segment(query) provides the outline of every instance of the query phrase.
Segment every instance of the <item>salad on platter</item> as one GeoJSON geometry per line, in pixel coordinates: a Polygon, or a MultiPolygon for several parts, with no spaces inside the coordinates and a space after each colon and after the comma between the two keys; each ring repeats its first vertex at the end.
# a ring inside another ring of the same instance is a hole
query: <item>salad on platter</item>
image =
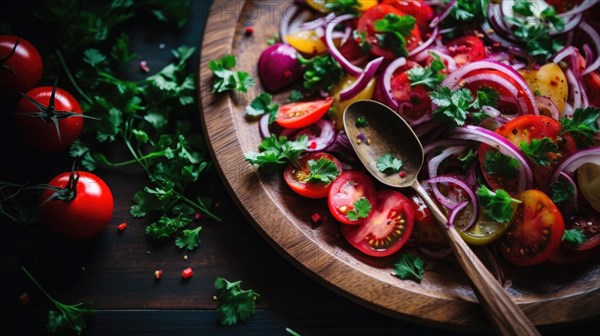
{"type": "MultiPolygon", "coordinates": [[[[348,104],[369,98],[389,106],[408,122],[424,145],[425,165],[419,178],[448,216],[448,226],[454,226],[467,244],[482,246],[509,263],[522,267],[548,263],[578,263],[598,256],[600,240],[600,102],[600,47],[599,0],[546,1],[528,0],[495,1],[401,0],[309,0],[293,2],[280,22],[279,33],[261,53],[257,66],[259,79],[266,92],[256,96],[244,111],[249,118],[257,118],[262,139],[257,152],[246,152],[245,159],[262,170],[283,164],[282,177],[291,190],[304,197],[323,200],[348,243],[371,258],[399,254],[406,267],[396,267],[396,272],[420,279],[423,261],[402,251],[409,245],[431,258],[445,258],[451,254],[443,235],[423,201],[412,192],[385,188],[368,175],[354,154],[351,143],[369,147],[372,141],[362,133],[351,139],[343,132],[342,115],[348,104]],[[288,102],[276,102],[272,95],[291,90],[288,102]]],[[[243,73],[230,71],[236,59],[229,55],[209,65],[219,79],[213,83],[213,92],[243,89],[252,82],[243,73]],[[229,71],[225,77],[218,72],[229,71]]],[[[387,174],[407,175],[399,153],[387,153],[376,160],[377,169],[387,174]]],[[[368,129],[368,110],[357,122],[356,127],[368,129]]],[[[317,222],[323,214],[314,213],[312,220],[317,222]]]]}

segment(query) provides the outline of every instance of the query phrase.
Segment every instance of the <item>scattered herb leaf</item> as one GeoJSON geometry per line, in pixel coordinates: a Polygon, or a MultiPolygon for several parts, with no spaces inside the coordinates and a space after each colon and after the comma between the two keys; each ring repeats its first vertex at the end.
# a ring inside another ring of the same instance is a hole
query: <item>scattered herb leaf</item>
{"type": "Polygon", "coordinates": [[[276,118],[279,104],[272,102],[272,96],[268,93],[262,93],[252,100],[252,102],[246,107],[245,111],[246,115],[253,117],[261,116],[266,113],[270,115],[269,119],[269,123],[272,123],[276,118]]]}
{"type": "Polygon", "coordinates": [[[379,171],[383,173],[391,174],[399,172],[401,167],[402,167],[403,163],[400,159],[390,154],[385,154],[377,159],[376,166],[379,171]]]}
{"type": "Polygon", "coordinates": [[[397,262],[393,264],[394,269],[393,274],[394,275],[401,279],[405,279],[414,278],[417,282],[421,282],[425,269],[425,264],[423,260],[416,256],[406,253],[408,254],[402,254],[397,262]]]}
{"type": "Polygon", "coordinates": [[[564,230],[564,232],[562,240],[569,245],[573,246],[577,246],[582,244],[585,242],[586,238],[585,234],[580,230],[576,228],[572,229],[568,229],[564,230]]]}
{"type": "Polygon", "coordinates": [[[251,319],[255,311],[255,301],[260,295],[252,290],[245,290],[241,289],[241,281],[234,282],[230,282],[223,278],[218,277],[215,282],[215,287],[218,291],[217,296],[217,309],[219,321],[222,325],[229,326],[235,325],[239,322],[245,322],[251,319]]]}
{"type": "Polygon", "coordinates": [[[198,247],[200,242],[199,233],[203,228],[200,226],[191,230],[187,229],[183,230],[182,235],[176,238],[175,245],[181,249],[193,250],[198,247]]]}
{"type": "Polygon", "coordinates": [[[494,192],[489,189],[484,185],[483,185],[478,188],[477,193],[481,206],[484,208],[489,218],[502,223],[508,223],[512,219],[515,208],[514,204],[522,203],[520,201],[512,198],[506,191],[499,189],[494,192]]]}
{"type": "Polygon", "coordinates": [[[361,117],[358,117],[355,123],[356,127],[368,127],[369,124],[363,116],[359,116],[361,117]]]}
{"type": "Polygon", "coordinates": [[[368,200],[366,198],[362,197],[354,202],[353,207],[354,208],[346,213],[346,214],[349,220],[351,221],[355,221],[359,219],[360,218],[366,218],[369,214],[371,212],[372,206],[368,200]]]}
{"type": "Polygon", "coordinates": [[[225,55],[219,59],[210,61],[208,67],[213,71],[214,79],[212,89],[213,93],[217,92],[218,93],[235,90],[246,93],[248,88],[254,86],[254,81],[247,72],[239,71],[235,72],[231,70],[236,66],[236,58],[232,55],[225,55]]]}
{"type": "Polygon", "coordinates": [[[407,71],[408,78],[411,82],[411,86],[423,85],[424,86],[431,90],[437,89],[446,76],[440,73],[440,71],[444,70],[445,66],[440,57],[434,52],[430,52],[430,54],[434,60],[429,66],[425,67],[415,67],[407,71]]]}
{"type": "Polygon", "coordinates": [[[324,158],[320,158],[317,160],[308,160],[307,165],[308,163],[309,170],[308,174],[303,180],[303,182],[320,182],[328,184],[332,182],[339,176],[340,172],[338,168],[331,160],[324,158]]]}
{"type": "Polygon", "coordinates": [[[288,98],[290,102],[295,102],[299,101],[303,99],[303,93],[297,90],[292,90],[288,98]]]}
{"type": "Polygon", "coordinates": [[[532,139],[530,143],[522,142],[520,146],[521,151],[538,166],[548,166],[550,163],[549,153],[554,153],[558,151],[558,147],[554,141],[548,137],[545,137],[541,139],[532,139]]]}
{"type": "Polygon", "coordinates": [[[374,28],[377,33],[376,36],[379,46],[383,48],[392,50],[397,56],[408,56],[408,50],[406,46],[406,41],[405,37],[409,36],[411,31],[415,28],[416,20],[412,15],[404,15],[400,16],[396,14],[390,13],[385,15],[382,19],[376,20],[374,23],[374,28]]]}

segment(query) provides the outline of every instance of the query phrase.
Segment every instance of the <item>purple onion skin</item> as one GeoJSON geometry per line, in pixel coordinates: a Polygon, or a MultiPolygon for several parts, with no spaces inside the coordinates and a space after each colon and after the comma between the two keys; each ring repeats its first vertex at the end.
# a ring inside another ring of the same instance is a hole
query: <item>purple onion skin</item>
{"type": "Polygon", "coordinates": [[[295,49],[289,45],[285,44],[277,43],[264,50],[261,55],[258,62],[258,74],[264,88],[268,91],[273,93],[278,91],[301,78],[303,74],[303,69],[297,57],[297,53],[295,49]]]}

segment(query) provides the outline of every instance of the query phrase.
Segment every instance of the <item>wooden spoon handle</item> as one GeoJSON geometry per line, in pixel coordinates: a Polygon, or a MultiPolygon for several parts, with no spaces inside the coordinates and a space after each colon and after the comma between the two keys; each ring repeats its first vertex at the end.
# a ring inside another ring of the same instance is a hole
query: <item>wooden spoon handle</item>
{"type": "Polygon", "coordinates": [[[454,227],[446,229],[447,219],[418,181],[412,183],[412,187],[426,203],[436,220],[442,225],[452,249],[461,266],[471,281],[480,302],[483,306],[488,316],[501,335],[540,335],[536,328],[516,304],[512,300],[501,286],[459,235],[454,227]]]}

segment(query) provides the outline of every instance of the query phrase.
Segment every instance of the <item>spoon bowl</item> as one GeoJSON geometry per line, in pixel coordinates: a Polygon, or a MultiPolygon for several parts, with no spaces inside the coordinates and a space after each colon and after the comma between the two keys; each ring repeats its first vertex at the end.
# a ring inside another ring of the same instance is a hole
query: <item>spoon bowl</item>
{"type": "Polygon", "coordinates": [[[535,327],[462,239],[453,226],[447,227],[448,221],[443,213],[418,181],[418,175],[423,165],[424,155],[422,144],[408,123],[394,111],[385,105],[375,101],[367,100],[362,100],[350,104],[344,112],[343,118],[344,128],[357,156],[372,176],[384,184],[392,187],[403,188],[412,187],[424,201],[437,221],[440,225],[457,260],[471,281],[473,289],[492,324],[501,335],[540,335],[535,327]],[[377,169],[377,160],[388,153],[402,161],[402,174],[396,173],[388,174],[377,169]],[[358,118],[364,118],[369,125],[363,127],[356,126],[358,118]]]}

